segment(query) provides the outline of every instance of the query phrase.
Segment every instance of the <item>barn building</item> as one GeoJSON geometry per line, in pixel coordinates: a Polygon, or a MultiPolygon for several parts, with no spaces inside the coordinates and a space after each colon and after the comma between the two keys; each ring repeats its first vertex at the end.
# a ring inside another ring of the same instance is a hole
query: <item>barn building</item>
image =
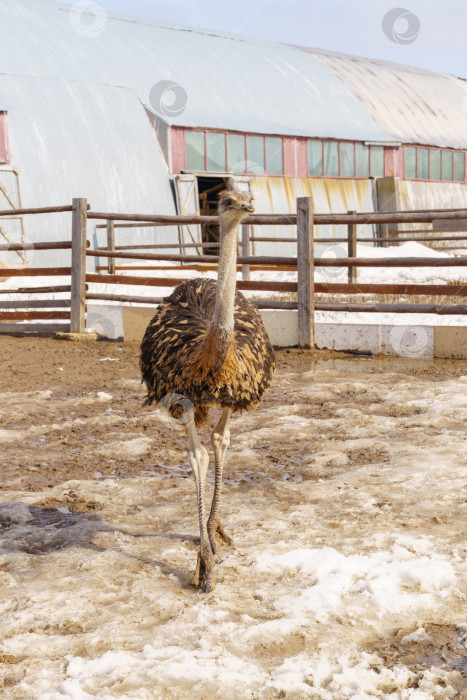
{"type": "MultiPolygon", "coordinates": [[[[87,197],[94,210],[148,213],[214,213],[217,192],[230,179],[255,191],[258,213],[294,212],[296,196],[313,195],[317,212],[375,211],[467,206],[466,162],[467,136],[467,82],[459,78],[399,64],[233,36],[221,32],[166,25],[137,17],[106,14],[101,8],[80,2],[71,7],[44,0],[0,0],[0,209],[70,203],[73,197],[87,197]]],[[[61,240],[71,234],[69,213],[1,220],[0,240],[61,240]]],[[[118,243],[204,242],[215,239],[217,232],[207,227],[119,229],[118,243]]],[[[257,254],[294,254],[294,243],[256,243],[257,254]]],[[[104,243],[104,231],[92,225],[89,233],[94,246],[104,243]]],[[[49,264],[66,264],[68,252],[49,252],[49,264]]],[[[291,235],[292,231],[271,227],[269,236],[291,235]]],[[[338,228],[325,227],[318,235],[339,235],[338,228]]],[[[369,225],[361,230],[369,239],[376,233],[369,225]]],[[[45,264],[36,255],[31,264],[45,264]]]]}

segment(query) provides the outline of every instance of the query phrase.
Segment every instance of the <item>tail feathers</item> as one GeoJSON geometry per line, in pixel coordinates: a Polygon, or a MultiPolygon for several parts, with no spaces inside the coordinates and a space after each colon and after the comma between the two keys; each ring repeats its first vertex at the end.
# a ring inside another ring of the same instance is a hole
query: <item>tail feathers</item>
{"type": "Polygon", "coordinates": [[[154,392],[149,390],[148,395],[143,405],[148,406],[153,404],[157,404],[157,408],[169,414],[171,418],[181,424],[187,425],[194,418],[196,427],[206,424],[208,419],[209,405],[195,405],[185,396],[175,393],[168,394],[158,400],[154,392]]]}

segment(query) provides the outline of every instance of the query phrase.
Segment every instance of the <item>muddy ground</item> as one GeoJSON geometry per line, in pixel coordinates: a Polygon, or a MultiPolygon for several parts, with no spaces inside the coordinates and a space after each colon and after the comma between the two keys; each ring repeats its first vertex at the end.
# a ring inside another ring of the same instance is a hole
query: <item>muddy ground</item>
{"type": "MultiPolygon", "coordinates": [[[[467,545],[467,445],[465,436],[467,363],[359,357],[324,352],[280,351],[274,385],[258,410],[233,419],[222,506],[224,525],[237,546],[219,550],[216,591],[206,596],[189,586],[196,555],[197,518],[183,426],[143,406],[144,391],[139,382],[137,345],[99,342],[74,343],[47,339],[0,337],[0,698],[309,698],[339,699],[371,697],[415,699],[467,697],[467,545]],[[311,563],[319,552],[331,562],[326,572],[311,563]],[[365,574],[348,573],[358,560],[365,574]]],[[[209,430],[203,429],[201,439],[209,447],[209,430]]]]}

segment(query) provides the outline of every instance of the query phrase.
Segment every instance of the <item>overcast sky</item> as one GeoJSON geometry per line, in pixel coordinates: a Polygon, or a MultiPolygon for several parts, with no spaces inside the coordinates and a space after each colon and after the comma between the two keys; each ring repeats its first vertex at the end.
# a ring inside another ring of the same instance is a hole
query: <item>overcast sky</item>
{"type": "Polygon", "coordinates": [[[163,22],[213,29],[269,40],[328,49],[415,65],[467,78],[467,0],[401,0],[401,7],[393,0],[234,0],[230,2],[219,0],[88,0],[102,7],[108,12],[127,14],[151,18],[163,22]]]}

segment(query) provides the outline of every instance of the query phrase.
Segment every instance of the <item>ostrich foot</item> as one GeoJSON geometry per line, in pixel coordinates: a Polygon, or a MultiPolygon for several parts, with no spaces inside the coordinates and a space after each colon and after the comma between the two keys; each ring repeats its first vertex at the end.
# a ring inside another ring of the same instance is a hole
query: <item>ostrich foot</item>
{"type": "Polygon", "coordinates": [[[201,589],[207,593],[211,592],[214,588],[215,583],[214,578],[214,568],[215,562],[213,554],[208,547],[201,545],[200,551],[198,554],[196,569],[191,580],[192,585],[201,589]]]}
{"type": "Polygon", "coordinates": [[[216,552],[216,540],[223,542],[230,546],[234,545],[233,541],[225,532],[221,522],[218,518],[213,519],[215,520],[210,521],[208,520],[207,526],[208,534],[212,550],[215,555],[216,552]]]}

